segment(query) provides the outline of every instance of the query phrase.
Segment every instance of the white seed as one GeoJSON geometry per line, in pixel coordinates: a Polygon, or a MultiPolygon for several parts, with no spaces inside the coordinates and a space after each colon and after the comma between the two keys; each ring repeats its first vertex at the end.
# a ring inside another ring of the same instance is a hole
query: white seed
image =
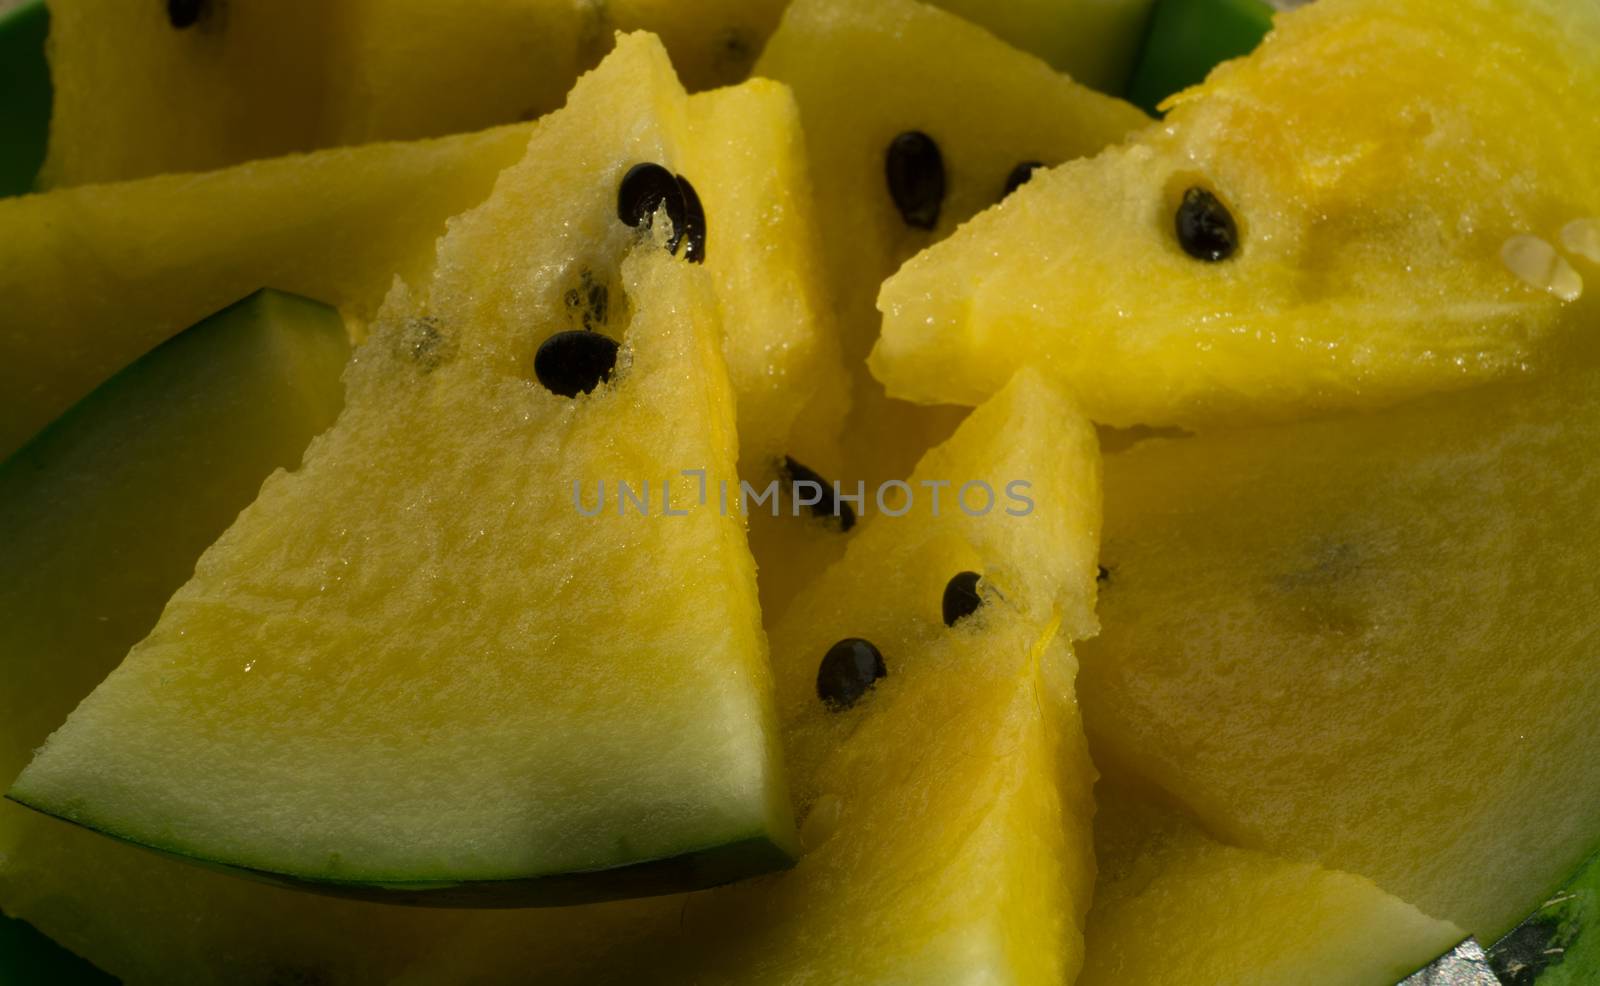
{"type": "Polygon", "coordinates": [[[1511,272],[1530,287],[1547,292],[1566,302],[1576,301],[1582,295],[1583,285],[1581,276],[1553,246],[1542,238],[1529,235],[1517,235],[1506,240],[1501,249],[1501,260],[1511,272]]]}
{"type": "Polygon", "coordinates": [[[1596,263],[1600,263],[1600,219],[1590,218],[1582,218],[1568,223],[1561,231],[1562,246],[1568,251],[1596,263]]]}

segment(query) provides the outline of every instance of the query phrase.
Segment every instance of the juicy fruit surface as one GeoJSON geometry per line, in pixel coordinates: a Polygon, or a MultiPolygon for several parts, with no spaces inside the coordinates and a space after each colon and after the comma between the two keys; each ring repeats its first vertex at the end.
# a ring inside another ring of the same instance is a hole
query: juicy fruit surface
{"type": "Polygon", "coordinates": [[[1067,642],[1092,631],[1095,562],[1099,523],[1099,465],[1093,430],[1062,397],[1030,374],[975,412],[948,443],[929,454],[912,479],[1008,475],[1027,467],[1039,509],[1028,516],[968,516],[947,503],[936,517],[927,498],[904,517],[879,516],[865,523],[843,558],[797,599],[773,632],[773,663],[794,788],[808,816],[802,829],[808,852],[790,871],[669,901],[635,901],[583,909],[581,921],[543,911],[470,914],[460,934],[411,971],[405,982],[766,983],[897,983],[990,982],[1057,984],[1069,980],[1081,958],[1081,924],[1094,878],[1089,848],[1093,776],[1071,692],[1075,664],[1067,642]],[[864,636],[880,649],[889,672],[845,712],[828,711],[817,695],[818,663],[836,640],[864,636]],[[949,629],[940,618],[939,597],[950,574],[979,568],[992,583],[978,612],[949,629]]]}
{"type": "Polygon", "coordinates": [[[860,4],[844,0],[796,0],[756,66],[756,73],[788,83],[799,101],[809,154],[827,271],[839,315],[842,354],[853,371],[853,408],[847,431],[847,480],[902,479],[923,451],[947,437],[961,417],[953,410],[934,412],[888,403],[862,364],[877,334],[879,318],[873,304],[879,282],[915,253],[951,233],[962,222],[1001,199],[1008,174],[1022,161],[1057,163],[1101,150],[1147,120],[1128,104],[1084,89],[1039,60],[1018,52],[981,29],[946,12],[905,0],[860,4]],[[886,182],[886,151],[896,136],[918,130],[935,141],[943,161],[944,189],[931,230],[906,225],[886,182]]]}
{"type": "Polygon", "coordinates": [[[1048,367],[1101,423],[1197,426],[1383,403],[1510,373],[1542,360],[1546,341],[1581,322],[1580,308],[1543,289],[1548,272],[1532,268],[1533,287],[1501,260],[1508,238],[1530,234],[1555,244],[1567,223],[1600,214],[1600,186],[1592,163],[1600,149],[1600,120],[1591,94],[1600,90],[1600,7],[1557,0],[1323,0],[1278,18],[1276,29],[1252,56],[1218,68],[1203,85],[1180,95],[1163,125],[1112,152],[1038,176],[1003,205],[910,263],[882,288],[883,334],[871,363],[891,395],[914,401],[976,403],[1023,365],[1048,367]],[[1174,234],[1175,209],[1190,186],[1217,194],[1238,221],[1241,243],[1231,259],[1209,264],[1184,253],[1174,234]]]}
{"type": "Polygon", "coordinates": [[[447,5],[418,0],[235,0],[199,3],[200,20],[183,30],[173,28],[164,3],[117,0],[52,0],[49,50],[55,98],[48,155],[39,180],[47,188],[218,168],[240,162],[329,146],[432,136],[531,118],[558,107],[574,79],[608,47],[609,33],[582,5],[531,0],[458,0],[447,5]]]}
{"type": "Polygon", "coordinates": [[[1096,857],[1100,872],[1086,933],[1086,964],[1078,986],[1278,986],[1378,986],[1399,981],[1466,937],[1456,926],[1432,919],[1359,877],[1214,842],[1179,813],[1143,802],[1134,794],[1108,790],[1104,782],[1097,787],[1096,857]]]}
{"type": "Polygon", "coordinates": [[[204,175],[161,177],[133,183],[87,187],[0,201],[0,296],[7,300],[0,314],[0,456],[12,451],[107,378],[159,343],[264,284],[338,306],[356,321],[372,318],[397,274],[413,281],[426,274],[446,219],[483,201],[500,171],[518,160],[530,134],[524,126],[415,144],[379,145],[255,163],[204,175]]]}
{"type": "MultiPolygon", "coordinates": [[[[343,400],[340,379],[347,347],[343,324],[332,310],[288,296],[265,291],[178,336],[124,371],[0,467],[0,494],[7,557],[31,577],[0,586],[0,659],[5,665],[4,709],[0,711],[0,782],[8,785],[44,738],[154,624],[167,599],[192,573],[194,560],[249,502],[272,469],[294,465],[312,437],[333,421],[343,400]]],[[[208,933],[238,908],[237,880],[173,863],[9,803],[0,803],[0,908],[29,920],[74,950],[129,979],[159,983],[162,964],[141,965],[125,958],[157,941],[188,937],[236,958],[243,939],[208,933]],[[108,898],[141,904],[100,928],[92,910],[108,898]],[[87,896],[88,917],[73,906],[77,895],[87,896]]],[[[258,915],[244,923],[258,942],[262,925],[258,915]]],[[[190,954],[182,968],[203,968],[190,954]]]]}
{"type": "Polygon", "coordinates": [[[1097,752],[1168,789],[1209,827],[1232,840],[1359,874],[1489,942],[1539,903],[1592,849],[1600,818],[1593,750],[1600,741],[1600,683],[1591,671],[1599,647],[1590,616],[1600,604],[1594,519],[1600,484],[1592,464],[1600,423],[1593,356],[1568,354],[1570,369],[1543,379],[1443,395],[1395,411],[1140,445],[1108,462],[1103,635],[1084,649],[1081,694],[1097,752]]]}
{"type": "Polygon", "coordinates": [[[913,490],[946,477],[1026,478],[1039,508],[1026,517],[995,511],[975,518],[945,502],[936,516],[929,501],[915,501],[905,517],[876,516],[853,539],[843,559],[797,599],[771,635],[779,711],[809,852],[792,871],[755,885],[717,891],[690,905],[689,930],[730,932],[731,946],[707,955],[698,982],[957,982],[1058,983],[1069,979],[1081,957],[1081,922],[1093,879],[1088,840],[1092,774],[1072,693],[1074,662],[1068,642],[1093,633],[1094,572],[1099,530],[1099,461],[1093,430],[1061,396],[1029,375],[1020,377],[921,462],[911,478],[913,490]],[[817,664],[836,641],[854,636],[873,642],[889,671],[847,712],[831,712],[817,697],[817,664]],[[951,574],[978,570],[990,581],[984,608],[952,629],[940,619],[940,597],[951,574]]]}
{"type": "MultiPolygon", "coordinates": [[[[121,0],[51,0],[50,70],[55,94],[48,154],[39,181],[48,188],[212,169],[248,160],[325,147],[436,136],[535,118],[560,107],[573,81],[611,47],[613,31],[649,30],[662,37],[685,84],[694,91],[743,81],[784,9],[785,0],[708,0],[692,4],[663,0],[452,0],[235,0],[194,3],[200,16],[187,28],[175,28],[164,3],[121,0]]],[[[1064,5],[1040,0],[1010,6],[941,0],[944,5],[1092,85],[1118,91],[1149,0],[1078,0],[1064,5]]]]}
{"type": "Polygon", "coordinates": [[[693,96],[688,101],[690,135],[686,171],[702,199],[708,228],[705,266],[713,278],[725,333],[724,358],[737,399],[741,473],[749,476],[799,444],[807,454],[815,449],[813,435],[835,437],[841,426],[845,400],[832,383],[841,376],[836,339],[821,268],[821,249],[811,204],[812,195],[798,110],[790,90],[776,82],[761,79],[693,96]]]}
{"type": "MultiPolygon", "coordinates": [[[[195,559],[254,497],[263,480],[276,469],[295,466],[308,442],[333,421],[343,401],[340,374],[349,351],[342,322],[333,310],[292,296],[263,291],[180,335],[110,381],[0,466],[0,541],[16,576],[0,584],[0,660],[8,693],[26,696],[0,717],[0,781],[10,784],[34,750],[154,623],[169,596],[190,577],[195,559]]],[[[25,811],[14,805],[0,804],[0,851],[25,811]]]]}
{"type": "MultiPolygon", "coordinates": [[[[338,305],[358,331],[374,316],[395,275],[413,283],[427,274],[445,219],[483,201],[499,172],[519,158],[531,132],[526,125],[433,141],[338,150],[247,165],[205,175],[158,178],[0,202],[0,227],[16,234],[1,241],[0,293],[9,300],[0,322],[0,454],[10,450],[106,377],[173,333],[265,282],[338,305]],[[228,215],[227,229],[218,229],[217,215],[228,215]]],[[[816,446],[836,436],[845,410],[831,319],[825,300],[797,113],[789,93],[767,81],[693,96],[688,164],[711,225],[708,258],[727,332],[723,349],[738,399],[742,463],[764,463],[796,446],[809,458],[830,456],[816,446]],[[804,404],[804,426],[792,428],[804,404]]],[[[561,301],[574,326],[581,328],[614,287],[592,276],[561,301]]]]}
{"type": "Polygon", "coordinates": [[[634,37],[575,90],[567,111],[540,124],[524,161],[505,172],[486,204],[453,220],[424,293],[396,292],[348,374],[349,401],[337,425],[311,447],[299,472],[277,478],[200,562],[153,632],[57,733],[12,790],[17,799],[145,844],[252,869],[335,883],[399,884],[528,878],[763,845],[775,862],[792,838],[776,755],[751,563],[737,520],[703,508],[677,519],[577,514],[573,484],[673,479],[674,501],[692,503],[694,484],[677,470],[704,467],[712,480],[733,475],[733,421],[709,283],[697,268],[645,242],[615,218],[616,182],[636,160],[674,161],[687,132],[685,99],[658,44],[634,37]],[[576,401],[553,396],[528,378],[532,354],[571,282],[623,259],[617,279],[630,321],[610,326],[626,347],[614,383],[576,401]],[[672,558],[694,560],[667,575],[661,565],[672,558]]]}

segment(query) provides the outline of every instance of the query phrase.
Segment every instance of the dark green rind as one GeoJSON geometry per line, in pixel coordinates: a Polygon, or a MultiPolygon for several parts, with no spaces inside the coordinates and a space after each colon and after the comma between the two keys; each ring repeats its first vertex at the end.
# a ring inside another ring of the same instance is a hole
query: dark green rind
{"type": "Polygon", "coordinates": [[[1585,986],[1600,982],[1600,855],[1591,858],[1569,882],[1536,911],[1489,949],[1488,956],[1495,971],[1506,986],[1585,986]]]}
{"type": "Polygon", "coordinates": [[[0,914],[0,986],[115,986],[117,980],[53,942],[26,923],[0,914]]]}
{"type": "Polygon", "coordinates": [[[52,88],[45,50],[49,21],[48,12],[43,0],[34,0],[0,17],[0,138],[0,197],[24,194],[32,190],[37,173],[45,158],[52,103],[52,88]]]}
{"type": "Polygon", "coordinates": [[[1251,53],[1271,29],[1273,10],[1260,0],[1157,0],[1127,91],[1127,99],[1154,115],[1159,104],[1171,95],[1200,82],[1218,63],[1251,53]]]}
{"type": "Polygon", "coordinates": [[[706,889],[788,868],[796,862],[794,852],[763,832],[715,845],[691,848],[677,855],[606,868],[529,875],[525,877],[467,881],[345,881],[274,872],[226,863],[134,840],[31,804],[12,793],[6,799],[98,834],[182,862],[284,888],[361,901],[410,906],[497,909],[566,906],[665,895],[706,889]]]}

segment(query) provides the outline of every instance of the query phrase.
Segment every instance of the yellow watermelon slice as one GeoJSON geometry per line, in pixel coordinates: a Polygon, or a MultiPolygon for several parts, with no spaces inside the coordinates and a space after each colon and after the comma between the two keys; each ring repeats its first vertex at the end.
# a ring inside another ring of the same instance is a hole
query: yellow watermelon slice
{"type": "Polygon", "coordinates": [[[700,984],[1000,982],[1048,986],[1070,981],[1082,957],[1082,924],[1093,882],[1090,827],[1093,777],[1072,697],[1072,642],[1092,632],[1099,516],[1098,461],[1094,431],[1065,398],[1032,374],[1025,374],[970,417],[948,442],[927,455],[910,481],[922,493],[903,517],[880,515],[864,523],[842,560],[799,596],[771,635],[778,699],[807,853],[791,871],[676,899],[614,903],[572,911],[476,913],[401,982],[546,982],[700,984]],[[995,482],[999,503],[981,516],[957,508],[949,491],[937,511],[923,484],[954,475],[995,482]],[[947,609],[944,599],[963,571],[981,574],[967,607],[947,609]],[[1028,480],[1032,511],[1005,497],[1003,477],[1028,480]],[[831,656],[853,637],[864,641],[841,651],[868,658],[841,676],[831,656]],[[881,658],[886,676],[873,678],[872,657],[881,658]]]}
{"type": "Polygon", "coordinates": [[[1548,340],[1586,325],[1595,292],[1584,293],[1562,231],[1600,214],[1600,107],[1600,6],[1566,0],[1323,0],[1281,17],[1256,53],[1218,68],[1203,85],[1177,96],[1163,125],[1104,155],[1045,173],[953,237],[909,262],[882,290],[883,329],[871,365],[892,396],[914,401],[973,404],[1004,383],[1019,365],[1037,365],[1068,385],[1098,423],[1198,426],[1386,403],[1513,373],[1548,361],[1548,340]]]}
{"type": "Polygon", "coordinates": [[[1600,748],[1600,652],[1591,615],[1600,609],[1600,542],[1594,522],[1600,490],[1592,449],[1600,438],[1600,378],[1592,352],[1563,352],[1564,371],[1433,398],[1392,411],[1142,444],[1108,462],[1103,635],[1085,647],[1081,685],[1086,721],[1104,760],[1159,784],[1228,841],[1350,871],[1489,942],[1534,908],[1593,851],[1600,833],[1600,765],[1586,752],[1600,748]]]}
{"type": "Polygon", "coordinates": [[[1357,876],[1217,843],[1178,812],[1103,778],[1096,788],[1098,807],[1095,825],[1098,883],[1085,934],[1086,963],[1076,986],[1278,986],[1389,986],[1427,964],[1467,936],[1458,927],[1429,917],[1357,876]]]}
{"type": "Polygon", "coordinates": [[[852,370],[852,411],[846,431],[846,476],[830,478],[874,484],[905,477],[923,452],[948,436],[962,415],[959,409],[926,410],[888,401],[863,364],[879,328],[874,299],[880,282],[914,254],[953,232],[963,221],[1001,199],[1019,166],[1034,162],[1056,164],[1095,152],[1148,122],[1133,106],[1084,88],[1043,63],[947,12],[909,0],[795,0],[754,71],[790,84],[799,100],[813,178],[827,274],[836,298],[843,356],[852,370]]]}
{"type": "Polygon", "coordinates": [[[504,173],[485,204],[451,221],[431,281],[394,292],[347,376],[348,400],[337,424],[312,446],[298,472],[277,476],[205,557],[149,635],[54,735],[9,792],[16,800],[144,845],[290,882],[406,900],[578,899],[704,886],[786,863],[795,844],[778,756],[752,566],[738,518],[694,502],[693,468],[713,487],[734,475],[733,399],[723,367],[711,281],[695,262],[709,242],[703,214],[697,229],[679,148],[692,140],[687,101],[657,41],[634,35],[576,89],[566,110],[539,125],[524,160],[504,173]],[[557,313],[584,275],[621,286],[593,327],[575,330],[557,313]],[[676,501],[679,517],[631,515],[614,485],[614,509],[585,515],[604,484],[628,484],[662,514],[676,501]]]}

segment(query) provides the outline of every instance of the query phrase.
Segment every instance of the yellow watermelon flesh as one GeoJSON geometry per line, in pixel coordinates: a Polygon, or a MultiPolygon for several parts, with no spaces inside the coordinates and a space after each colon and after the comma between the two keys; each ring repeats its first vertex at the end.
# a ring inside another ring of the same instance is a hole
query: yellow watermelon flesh
{"type": "Polygon", "coordinates": [[[1594,307],[1561,237],[1568,225],[1600,215],[1600,109],[1600,6],[1555,0],[1321,0],[1277,19],[1277,28],[1253,55],[1217,68],[1204,84],[1177,96],[1163,125],[1106,154],[1040,175],[1004,204],[906,265],[882,289],[883,332],[871,364],[891,395],[912,401],[975,404],[1021,365],[1037,365],[1068,384],[1098,423],[1199,427],[1386,403],[1518,372],[1546,361],[1549,339],[1582,328],[1594,307]],[[1231,236],[1208,194],[1235,224],[1231,236]]]}
{"type": "MultiPolygon", "coordinates": [[[[173,6],[194,12],[175,21],[166,4],[117,0],[51,0],[50,57],[54,103],[48,155],[40,180],[44,188],[122,180],[165,173],[208,170],[248,160],[331,146],[428,137],[532,119],[559,107],[575,78],[611,48],[614,31],[648,30],[661,35],[685,84],[694,91],[743,81],[783,11],[786,0],[505,0],[214,0],[173,6]]],[[[941,2],[1088,83],[1116,91],[1131,59],[1149,0],[1038,0],[1003,6],[959,0],[941,2]]]]}
{"type": "Polygon", "coordinates": [[[332,304],[357,323],[373,317],[397,274],[411,281],[425,275],[447,218],[483,201],[500,171],[518,160],[529,139],[528,127],[508,127],[479,134],[411,144],[376,145],[254,163],[203,175],[173,176],[0,200],[0,362],[0,457],[11,452],[103,381],[177,332],[259,288],[269,286],[332,304]]]}
{"type": "Polygon", "coordinates": [[[431,282],[393,294],[347,376],[348,401],[338,423],[311,447],[297,473],[278,476],[204,558],[150,635],[73,715],[12,787],[12,798],[144,845],[327,888],[412,898],[557,900],[678,889],[726,880],[783,862],[793,847],[750,561],[739,520],[704,506],[674,518],[578,513],[577,488],[624,481],[692,506],[694,483],[678,470],[703,467],[711,483],[734,475],[733,401],[718,350],[717,312],[706,274],[618,219],[619,180],[638,161],[678,163],[690,132],[686,101],[658,42],[638,35],[579,85],[566,111],[539,125],[525,160],[504,173],[487,203],[451,221],[431,282]],[[567,325],[550,315],[580,276],[621,267],[605,327],[573,334],[585,343],[608,331],[620,345],[613,382],[571,399],[531,372],[536,348],[567,325]]]}
{"type": "Polygon", "coordinates": [[[975,412],[946,444],[928,454],[912,479],[921,496],[904,517],[878,516],[865,523],[842,559],[799,596],[771,634],[778,700],[807,853],[791,871],[680,898],[612,903],[573,911],[478,913],[400,981],[411,984],[544,982],[708,984],[994,982],[1052,984],[1070,981],[1082,956],[1081,929],[1093,882],[1090,834],[1093,777],[1071,693],[1075,663],[1068,643],[1092,632],[1099,515],[1099,466],[1093,430],[1061,395],[1029,373],[975,412]],[[888,673],[845,711],[830,711],[818,698],[819,661],[837,640],[864,637],[880,649],[888,673]],[[1004,500],[985,516],[969,516],[946,496],[936,517],[923,483],[950,476],[1026,479],[1037,509],[1023,517],[1002,513],[1017,502],[1004,500]],[[963,569],[982,572],[980,608],[950,628],[941,621],[941,596],[950,577],[963,569]]]}
{"type": "MultiPolygon", "coordinates": [[[[171,176],[0,201],[0,295],[8,299],[0,323],[0,456],[10,451],[103,380],[167,337],[264,284],[337,304],[360,336],[397,275],[413,283],[427,274],[446,219],[484,200],[498,173],[521,157],[532,127],[520,126],[425,142],[388,144],[289,157],[196,176],[171,176]]],[[[727,327],[724,352],[740,406],[741,461],[757,472],[796,446],[810,459],[826,457],[842,425],[846,398],[821,276],[797,111],[789,92],[770,82],[756,82],[691,98],[691,172],[711,226],[706,260],[727,327]],[[802,404],[804,425],[790,437],[802,404]]]]}
{"type": "Polygon", "coordinates": [[[846,431],[846,477],[834,477],[849,485],[903,478],[921,453],[947,436],[961,417],[955,408],[934,412],[888,401],[863,364],[879,328],[874,302],[879,283],[912,255],[950,234],[962,222],[1001,199],[1011,171],[1025,162],[1058,163],[1100,150],[1147,121],[1141,112],[1120,101],[1092,92],[973,25],[943,11],[907,0],[861,4],[845,0],[797,0],[789,9],[754,71],[790,84],[799,102],[808,146],[827,272],[839,315],[842,352],[853,373],[852,410],[846,431]],[[945,182],[930,229],[909,225],[890,193],[885,156],[898,134],[922,131],[938,145],[945,182]]]}
{"type": "Polygon", "coordinates": [[[1490,942],[1539,904],[1595,847],[1600,827],[1599,772],[1586,752],[1600,745],[1600,682],[1592,672],[1597,645],[1589,616],[1600,606],[1600,545],[1593,522],[1600,491],[1592,451],[1600,437],[1599,376],[1592,353],[1568,352],[1561,372],[1433,398],[1387,412],[1143,444],[1109,460],[1101,637],[1084,648],[1080,694],[1100,758],[1160,785],[1228,841],[1347,870],[1490,942]]]}
{"type": "Polygon", "coordinates": [[[1096,790],[1095,840],[1098,880],[1085,934],[1085,965],[1077,986],[1282,986],[1385,986],[1403,979],[1467,937],[1458,927],[1429,917],[1357,876],[1217,843],[1177,811],[1102,779],[1096,790]]]}
{"type": "MultiPolygon", "coordinates": [[[[333,309],[293,296],[264,290],[195,326],[109,381],[29,444],[0,464],[0,535],[13,576],[0,585],[0,665],[6,685],[7,708],[0,718],[0,782],[9,785],[43,740],[155,622],[167,598],[191,575],[195,558],[229,525],[274,470],[295,465],[308,442],[333,421],[342,403],[341,375],[349,350],[343,323],[333,309]]],[[[16,830],[29,824],[34,813],[0,802],[0,859],[16,830]]]]}

